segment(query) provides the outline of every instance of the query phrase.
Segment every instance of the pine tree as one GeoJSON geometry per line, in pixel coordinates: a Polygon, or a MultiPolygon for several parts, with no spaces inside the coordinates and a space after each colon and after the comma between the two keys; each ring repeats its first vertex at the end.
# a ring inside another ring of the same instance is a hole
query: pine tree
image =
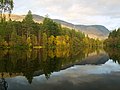
{"type": "Polygon", "coordinates": [[[33,19],[32,13],[29,9],[28,13],[23,20],[23,26],[24,30],[23,28],[24,33],[26,36],[27,39],[30,35],[30,33],[33,29],[33,27],[32,26],[34,22],[33,19]]]}

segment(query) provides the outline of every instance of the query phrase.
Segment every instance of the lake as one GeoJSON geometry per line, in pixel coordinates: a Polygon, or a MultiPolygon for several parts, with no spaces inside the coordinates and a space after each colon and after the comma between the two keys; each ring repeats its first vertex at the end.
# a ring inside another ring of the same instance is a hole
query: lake
{"type": "Polygon", "coordinates": [[[120,59],[120,50],[118,49],[110,49],[110,48],[103,50],[105,49],[87,48],[83,48],[78,50],[60,49],[56,49],[52,50],[48,49],[43,49],[17,50],[0,50],[0,90],[119,90],[120,88],[120,59]]]}

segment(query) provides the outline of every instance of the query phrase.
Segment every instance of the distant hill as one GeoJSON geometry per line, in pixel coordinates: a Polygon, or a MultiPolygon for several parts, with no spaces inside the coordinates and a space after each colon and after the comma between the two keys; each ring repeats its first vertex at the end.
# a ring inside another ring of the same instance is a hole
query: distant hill
{"type": "Polygon", "coordinates": [[[110,32],[105,26],[99,25],[74,25],[74,24],[63,21],[62,20],[54,19],[55,22],[60,23],[64,26],[76,29],[77,30],[81,30],[79,31],[83,32],[89,36],[89,37],[94,38],[106,39],[108,36],[110,32]]]}
{"type": "MultiPolygon", "coordinates": [[[[80,30],[82,32],[83,32],[90,37],[93,38],[106,39],[108,36],[110,32],[105,26],[99,25],[75,25],[71,23],[61,20],[57,19],[53,19],[54,21],[61,24],[62,26],[70,28],[75,28],[73,29],[80,30]]],[[[25,16],[26,15],[11,15],[11,19],[13,20],[22,21],[25,16]]],[[[38,16],[40,15],[33,14],[33,17],[36,22],[41,23],[43,21],[44,17],[42,16],[38,16]]]]}
{"type": "Polygon", "coordinates": [[[81,25],[76,25],[75,28],[85,33],[85,34],[89,34],[87,35],[94,38],[99,38],[103,39],[107,38],[110,32],[107,28],[101,25],[91,25],[87,26],[81,25]]]}

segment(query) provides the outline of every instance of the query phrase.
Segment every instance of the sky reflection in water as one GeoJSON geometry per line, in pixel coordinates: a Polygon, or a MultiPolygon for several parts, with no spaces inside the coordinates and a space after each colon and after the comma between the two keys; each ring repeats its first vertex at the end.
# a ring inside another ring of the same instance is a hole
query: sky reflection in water
{"type": "MultiPolygon", "coordinates": [[[[78,90],[78,86],[80,89],[81,85],[81,84],[86,83],[91,83],[95,81],[99,80],[99,81],[104,79],[105,78],[107,79],[105,75],[108,75],[113,73],[111,72],[119,72],[120,70],[120,66],[119,64],[114,62],[111,59],[109,60],[104,64],[100,65],[76,65],[65,70],[61,70],[60,72],[56,72],[52,73],[51,77],[47,80],[44,75],[37,76],[33,78],[33,80],[31,84],[29,84],[26,78],[21,76],[18,76],[14,78],[10,78],[6,79],[9,84],[9,86],[10,86],[8,90],[16,90],[15,88],[19,88],[17,90],[55,90],[56,88],[59,90],[65,89],[65,90],[69,89],[67,90],[71,90],[73,89],[78,90]],[[105,76],[102,76],[100,75],[104,75],[105,76]],[[60,87],[61,86],[61,88],[57,88],[60,87]],[[72,89],[69,88],[73,87],[72,88],[72,89]],[[68,85],[73,85],[71,86],[68,85]]],[[[85,90],[89,90],[87,87],[85,90]]]]}

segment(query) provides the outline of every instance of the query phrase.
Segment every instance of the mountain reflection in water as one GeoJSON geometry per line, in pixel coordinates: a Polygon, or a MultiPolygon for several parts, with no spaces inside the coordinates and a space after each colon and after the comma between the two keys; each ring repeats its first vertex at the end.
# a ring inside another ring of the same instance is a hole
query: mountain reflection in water
{"type": "MultiPolygon", "coordinates": [[[[108,79],[104,77],[107,77],[102,75],[104,74],[108,74],[112,75],[112,72],[120,72],[120,67],[117,60],[112,60],[113,54],[107,53],[103,50],[95,49],[81,49],[76,51],[66,50],[61,50],[57,49],[53,50],[40,49],[38,50],[23,50],[25,51],[19,50],[1,50],[0,55],[0,72],[1,78],[5,78],[8,84],[8,90],[18,90],[56,90],[58,85],[58,87],[63,85],[64,87],[57,90],[59,90],[68,90],[69,85],[72,85],[70,90],[74,89],[78,90],[79,84],[82,84],[83,82],[87,82],[87,83],[99,80],[104,80],[108,79]],[[110,57],[112,59],[109,59],[109,55],[110,57]]],[[[116,75],[119,75],[119,73],[115,73],[115,77],[117,77],[116,75]]],[[[89,90],[89,87],[84,90],[89,90]]]]}

